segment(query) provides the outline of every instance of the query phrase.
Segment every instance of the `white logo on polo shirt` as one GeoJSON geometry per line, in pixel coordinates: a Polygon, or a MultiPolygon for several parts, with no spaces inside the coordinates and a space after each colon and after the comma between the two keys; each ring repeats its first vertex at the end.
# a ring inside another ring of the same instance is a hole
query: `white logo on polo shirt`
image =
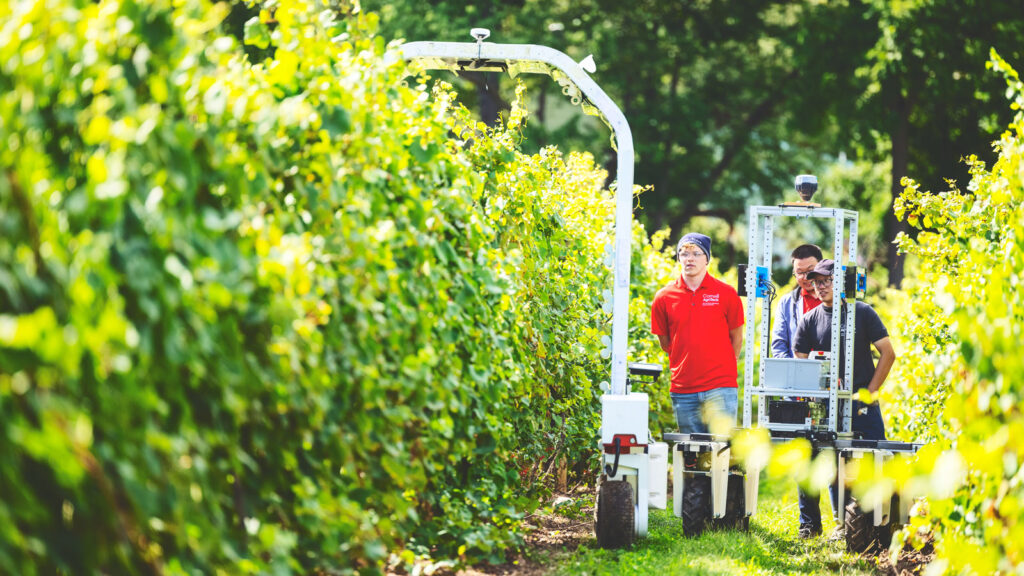
{"type": "Polygon", "coordinates": [[[702,304],[704,306],[715,306],[719,304],[719,294],[704,294],[702,304]]]}

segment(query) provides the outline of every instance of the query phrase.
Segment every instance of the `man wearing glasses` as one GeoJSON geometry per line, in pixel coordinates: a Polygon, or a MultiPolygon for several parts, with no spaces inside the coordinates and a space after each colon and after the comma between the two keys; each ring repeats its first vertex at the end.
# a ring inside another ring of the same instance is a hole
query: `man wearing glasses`
{"type": "MultiPolygon", "coordinates": [[[[852,388],[854,392],[866,387],[871,393],[876,393],[885,381],[896,358],[887,330],[875,311],[868,304],[858,301],[855,308],[855,331],[852,388]],[[870,348],[872,344],[879,353],[878,364],[874,363],[870,348]]],[[[798,323],[793,348],[797,358],[807,358],[811,351],[830,351],[833,307],[834,300],[833,285],[834,261],[826,259],[821,261],[805,276],[812,282],[817,295],[823,304],[809,312],[798,323]]],[[[885,440],[884,425],[878,403],[864,404],[854,399],[852,409],[852,431],[862,439],[885,440]]],[[[806,538],[805,529],[821,532],[820,510],[815,497],[805,505],[805,494],[801,493],[800,501],[801,517],[800,536],[806,538]]],[[[845,302],[841,302],[840,367],[844,366],[844,357],[846,330],[845,302]]],[[[837,492],[834,484],[830,490],[833,512],[837,511],[837,492]]],[[[838,527],[833,537],[841,536],[843,527],[838,527]]]]}
{"type": "Polygon", "coordinates": [[[780,316],[773,330],[772,345],[773,358],[794,358],[793,345],[798,323],[805,314],[818,306],[821,302],[817,297],[812,283],[806,276],[823,258],[821,248],[812,244],[804,244],[793,250],[791,254],[793,273],[798,285],[793,291],[782,297],[779,307],[780,316]]]}
{"type": "Polygon", "coordinates": [[[709,433],[709,426],[717,433],[727,434],[735,424],[737,404],[737,363],[742,344],[744,316],[741,302],[735,288],[712,277],[707,271],[711,254],[711,239],[703,234],[690,233],[683,236],[678,244],[676,253],[681,269],[680,277],[657,292],[652,304],[651,331],[658,336],[661,347],[669,356],[671,371],[671,396],[679,430],[683,433],[709,433]]]}
{"type": "MultiPolygon", "coordinates": [[[[823,257],[821,250],[818,246],[811,244],[804,244],[793,250],[791,256],[793,275],[797,281],[797,287],[781,299],[779,307],[779,318],[772,331],[772,353],[774,358],[791,358],[795,357],[793,349],[798,325],[803,316],[818,307],[822,302],[817,296],[813,283],[808,277],[823,257]]],[[[822,531],[820,513],[817,494],[806,493],[803,489],[799,489],[800,526],[798,534],[801,538],[808,539],[820,535],[822,531]]]]}

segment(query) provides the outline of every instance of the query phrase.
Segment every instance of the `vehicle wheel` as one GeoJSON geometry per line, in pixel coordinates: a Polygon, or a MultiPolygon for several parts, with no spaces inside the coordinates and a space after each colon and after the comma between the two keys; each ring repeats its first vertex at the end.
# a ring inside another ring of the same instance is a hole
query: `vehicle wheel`
{"type": "Polygon", "coordinates": [[[872,515],[864,512],[854,500],[847,505],[845,511],[845,538],[847,550],[852,553],[862,554],[873,550],[877,544],[876,533],[872,515]]]}
{"type": "Polygon", "coordinates": [[[719,529],[733,529],[741,531],[749,531],[749,519],[745,514],[745,504],[744,477],[736,474],[730,474],[728,481],[725,516],[722,518],[712,520],[715,527],[719,529]]]}
{"type": "Polygon", "coordinates": [[[706,527],[711,516],[711,506],[710,495],[711,489],[709,475],[696,474],[686,479],[683,492],[682,515],[684,534],[688,537],[695,537],[700,535],[706,527]]]}
{"type": "Polygon", "coordinates": [[[611,549],[627,547],[632,544],[635,534],[635,521],[634,516],[635,510],[633,488],[627,481],[606,481],[601,483],[598,488],[597,502],[595,508],[595,531],[599,548],[611,549]]]}

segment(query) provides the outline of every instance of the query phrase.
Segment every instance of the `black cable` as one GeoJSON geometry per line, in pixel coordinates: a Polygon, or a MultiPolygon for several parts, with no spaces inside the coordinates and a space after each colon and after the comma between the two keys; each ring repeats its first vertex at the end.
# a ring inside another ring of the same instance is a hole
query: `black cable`
{"type": "MultiPolygon", "coordinates": [[[[776,286],[769,279],[763,286],[769,304],[768,311],[767,327],[770,340],[772,331],[772,316],[771,312],[774,301],[777,295],[776,286]]],[[[768,357],[773,359],[773,351],[769,345],[768,357]]]]}
{"type": "Polygon", "coordinates": [[[620,437],[614,437],[613,442],[615,450],[614,462],[612,466],[605,464],[605,472],[607,476],[612,477],[616,477],[619,464],[620,450],[620,437]]]}

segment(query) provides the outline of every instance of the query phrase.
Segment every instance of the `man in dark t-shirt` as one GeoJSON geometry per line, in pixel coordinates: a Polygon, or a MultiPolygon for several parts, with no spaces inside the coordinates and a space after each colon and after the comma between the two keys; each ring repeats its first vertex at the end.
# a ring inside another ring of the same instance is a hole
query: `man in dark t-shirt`
{"type": "MultiPolygon", "coordinates": [[[[878,315],[869,305],[858,301],[855,306],[855,329],[853,379],[853,391],[868,387],[877,370],[870,350],[870,345],[888,338],[888,332],[878,315]]],[[[833,308],[829,306],[818,306],[807,313],[798,326],[794,347],[797,357],[806,358],[811,351],[830,351],[832,339],[832,322],[833,308]]],[[[846,318],[844,309],[841,321],[841,340],[843,348],[840,354],[840,368],[845,365],[846,318]]],[[[880,381],[872,393],[881,385],[880,381]]],[[[831,291],[831,284],[825,289],[831,291]]],[[[826,282],[832,282],[830,277],[826,282]]]]}
{"type": "MultiPolygon", "coordinates": [[[[896,357],[885,326],[872,308],[863,302],[856,302],[852,390],[856,391],[866,387],[872,394],[878,391],[886,379],[896,357]],[[873,344],[880,356],[877,365],[873,361],[870,348],[873,344]]],[[[832,339],[833,287],[834,261],[828,259],[820,261],[806,277],[814,283],[814,288],[822,304],[807,313],[798,324],[794,344],[794,352],[798,358],[807,358],[811,351],[830,351],[832,339]]],[[[854,399],[852,409],[852,431],[863,439],[885,440],[884,425],[878,403],[864,404],[854,399]]],[[[821,519],[817,498],[800,491],[800,537],[807,538],[821,533],[821,519]]],[[[847,331],[846,326],[845,303],[841,303],[840,367],[844,366],[847,331]]],[[[830,490],[834,516],[838,519],[837,492],[834,484],[830,490]]],[[[841,534],[842,527],[838,527],[835,537],[841,534]]]]}

